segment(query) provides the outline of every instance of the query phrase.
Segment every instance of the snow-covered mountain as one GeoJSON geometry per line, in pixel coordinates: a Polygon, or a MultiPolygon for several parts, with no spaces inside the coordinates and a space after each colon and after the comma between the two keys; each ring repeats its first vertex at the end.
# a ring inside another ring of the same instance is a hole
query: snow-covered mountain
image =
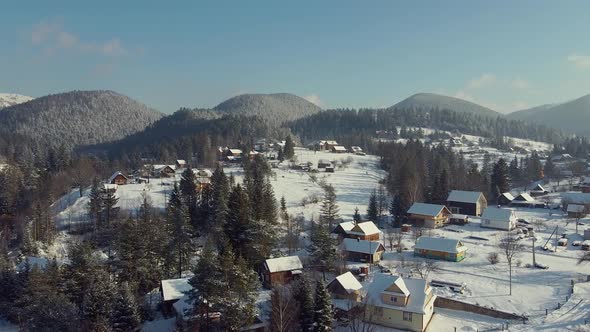
{"type": "Polygon", "coordinates": [[[483,106],[458,98],[431,93],[417,93],[392,106],[391,109],[406,109],[427,110],[431,109],[444,110],[449,110],[457,112],[468,113],[491,117],[495,117],[502,116],[502,114],[483,106]]]}
{"type": "Polygon", "coordinates": [[[525,110],[514,112],[507,115],[508,118],[520,120],[527,122],[533,122],[562,130],[565,132],[573,133],[581,135],[590,136],[590,94],[578,98],[564,103],[540,106],[525,110]]]}
{"type": "Polygon", "coordinates": [[[35,99],[31,97],[12,93],[0,93],[0,109],[19,104],[24,103],[33,99],[35,99]]]}

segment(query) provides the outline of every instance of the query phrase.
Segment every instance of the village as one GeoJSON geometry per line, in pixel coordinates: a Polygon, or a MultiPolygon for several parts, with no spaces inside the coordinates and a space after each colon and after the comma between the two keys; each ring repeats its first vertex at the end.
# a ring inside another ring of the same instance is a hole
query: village
{"type": "MultiPolygon", "coordinates": [[[[380,168],[378,159],[363,152],[359,146],[344,147],[332,140],[314,142],[305,147],[295,147],[293,160],[277,160],[277,150],[284,147],[285,141],[268,145],[261,139],[249,153],[235,148],[218,148],[218,159],[225,172],[240,182],[243,176],[240,160],[261,155],[267,159],[273,170],[272,183],[276,196],[286,199],[289,214],[305,222],[319,217],[323,190],[321,184],[330,183],[335,187],[341,222],[334,224],[331,234],[340,262],[335,272],[322,272],[309,262],[310,233],[306,226],[301,227],[296,246],[279,248],[280,256],[268,258],[257,271],[263,286],[258,296],[256,322],[241,331],[265,331],[269,330],[270,291],[277,286],[290,284],[305,275],[324,280],[331,295],[334,315],[339,330],[348,331],[358,319],[373,330],[450,331],[456,328],[464,330],[507,329],[516,331],[542,328],[557,332],[566,321],[569,327],[584,327],[590,318],[584,312],[590,309],[586,284],[590,275],[590,264],[578,263],[581,253],[590,250],[590,219],[586,218],[590,205],[590,177],[575,178],[567,172],[561,182],[569,184],[566,189],[556,181],[540,181],[529,188],[503,193],[496,199],[497,205],[489,204],[482,192],[451,190],[444,204],[414,203],[407,211],[406,223],[395,225],[386,211],[381,211],[377,219],[369,220],[357,212],[366,210],[372,193],[379,187],[385,174],[380,168]],[[506,256],[508,252],[515,258],[509,264],[506,256]],[[515,245],[514,252],[509,252],[509,245],[515,245]]],[[[142,169],[127,173],[116,171],[102,185],[103,192],[119,196],[118,208],[125,211],[136,210],[146,193],[156,208],[165,210],[172,187],[189,165],[184,159],[168,164],[146,164],[142,169]]],[[[182,278],[162,280],[160,289],[146,296],[161,313],[160,318],[144,325],[144,331],[171,330],[192,320],[191,311],[189,275],[182,278]]],[[[87,223],[87,195],[77,199],[71,194],[56,203],[56,219],[61,230],[87,223]]],[[[212,169],[194,167],[195,187],[199,192],[211,184],[212,169]]],[[[555,156],[555,160],[565,171],[573,160],[567,156],[555,156]]],[[[29,257],[30,261],[43,264],[43,257],[29,257]]]]}

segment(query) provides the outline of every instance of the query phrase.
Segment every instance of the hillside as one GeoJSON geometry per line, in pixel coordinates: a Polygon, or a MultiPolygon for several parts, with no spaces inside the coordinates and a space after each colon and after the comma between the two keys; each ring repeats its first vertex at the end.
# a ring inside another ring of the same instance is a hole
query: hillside
{"type": "Polygon", "coordinates": [[[534,122],[562,130],[566,132],[578,134],[579,135],[590,136],[590,128],[588,125],[590,122],[590,94],[589,94],[574,100],[559,104],[541,106],[530,109],[514,112],[507,115],[508,118],[521,120],[527,122],[534,122]]]}
{"type": "Polygon", "coordinates": [[[302,98],[292,94],[284,93],[277,93],[275,94],[244,94],[233,97],[217,105],[214,110],[227,114],[251,116],[258,116],[266,120],[272,125],[279,125],[285,122],[299,119],[316,113],[322,110],[318,106],[302,98]]]}
{"type": "Polygon", "coordinates": [[[4,109],[4,108],[27,102],[33,99],[32,97],[11,93],[0,93],[0,110],[4,109]]]}
{"type": "Polygon", "coordinates": [[[6,108],[0,113],[0,136],[7,137],[19,135],[35,142],[53,146],[64,145],[71,148],[79,145],[92,144],[116,140],[145,129],[149,125],[162,117],[162,114],[130,98],[112,91],[74,91],[37,98],[31,101],[6,108]]]}
{"type": "Polygon", "coordinates": [[[450,110],[461,113],[469,113],[483,116],[494,117],[502,116],[502,114],[483,106],[462,99],[431,93],[417,93],[390,107],[390,109],[408,109],[425,110],[429,109],[446,110],[450,110]]]}

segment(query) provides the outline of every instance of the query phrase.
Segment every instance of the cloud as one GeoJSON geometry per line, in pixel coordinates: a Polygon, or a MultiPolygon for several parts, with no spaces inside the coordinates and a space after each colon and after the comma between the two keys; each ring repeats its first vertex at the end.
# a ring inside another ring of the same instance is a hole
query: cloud
{"type": "Polygon", "coordinates": [[[324,103],[317,94],[312,94],[310,95],[304,96],[303,98],[312,103],[318,106],[323,108],[325,105],[324,103]]]}
{"type": "MultiPolygon", "coordinates": [[[[42,21],[34,25],[30,31],[30,41],[32,45],[40,49],[47,56],[55,55],[58,51],[71,50],[85,53],[96,54],[103,56],[112,57],[126,56],[132,53],[126,45],[118,38],[114,37],[105,41],[90,41],[84,40],[74,33],[66,30],[60,17],[55,19],[42,21]]],[[[132,52],[141,55],[146,51],[142,48],[137,48],[137,52],[132,52]]]]}
{"type": "Polygon", "coordinates": [[[529,81],[519,78],[514,78],[510,83],[511,87],[518,89],[525,90],[531,88],[531,84],[529,81]]]}
{"type": "Polygon", "coordinates": [[[487,87],[494,84],[497,80],[495,75],[491,74],[482,74],[482,75],[469,81],[467,87],[473,89],[477,89],[487,87]]]}
{"type": "Polygon", "coordinates": [[[590,69],[590,55],[572,54],[566,57],[567,62],[581,69],[590,69]]]}

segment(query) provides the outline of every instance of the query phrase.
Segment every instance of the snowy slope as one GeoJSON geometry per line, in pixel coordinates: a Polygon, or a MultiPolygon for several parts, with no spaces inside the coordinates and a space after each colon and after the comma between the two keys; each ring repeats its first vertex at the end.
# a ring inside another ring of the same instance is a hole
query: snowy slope
{"type": "Polygon", "coordinates": [[[19,104],[24,103],[33,99],[35,99],[31,97],[12,93],[0,93],[0,109],[19,104]]]}
{"type": "Polygon", "coordinates": [[[483,106],[458,98],[431,93],[417,93],[399,102],[391,107],[391,109],[419,109],[426,110],[430,109],[449,110],[461,113],[470,113],[483,116],[494,117],[502,116],[502,114],[483,106]]]}

